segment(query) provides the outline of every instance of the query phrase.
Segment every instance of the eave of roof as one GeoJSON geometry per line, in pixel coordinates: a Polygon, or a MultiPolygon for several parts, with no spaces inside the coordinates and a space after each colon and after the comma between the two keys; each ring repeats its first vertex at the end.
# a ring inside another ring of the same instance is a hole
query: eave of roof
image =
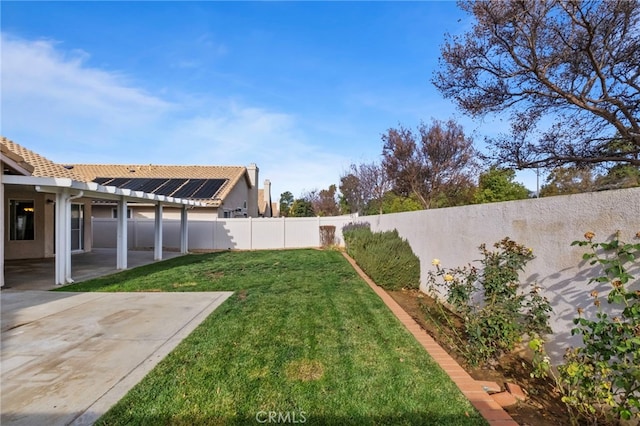
{"type": "MultiPolygon", "coordinates": [[[[10,168],[17,173],[22,175],[29,176],[34,172],[34,167],[28,163],[19,155],[9,150],[4,144],[0,144],[0,160],[7,165],[6,166],[10,168]]],[[[4,173],[4,170],[0,170],[0,173],[4,173]]]]}
{"type": "Polygon", "coordinates": [[[32,176],[62,178],[67,178],[82,182],[84,179],[72,171],[59,164],[57,164],[43,156],[22,146],[19,144],[5,137],[0,137],[0,144],[3,148],[3,152],[10,152],[20,157],[29,165],[33,168],[32,172],[32,176]]]}

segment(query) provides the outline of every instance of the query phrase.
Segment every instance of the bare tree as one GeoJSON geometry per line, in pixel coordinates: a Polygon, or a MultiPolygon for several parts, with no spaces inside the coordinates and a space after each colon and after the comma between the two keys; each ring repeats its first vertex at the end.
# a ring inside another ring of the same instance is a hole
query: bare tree
{"type": "Polygon", "coordinates": [[[458,2],[461,8],[476,18],[473,28],[462,36],[448,36],[441,50],[441,66],[432,80],[445,97],[454,99],[461,109],[475,116],[508,111],[511,115],[511,133],[492,140],[493,160],[520,168],[553,167],[565,164],[583,165],[610,162],[640,165],[640,3],[636,0],[489,0],[458,2]],[[610,144],[614,139],[623,143],[610,144]]]}
{"type": "Polygon", "coordinates": [[[417,135],[410,130],[401,126],[397,129],[390,129],[382,138],[384,142],[383,153],[383,166],[393,183],[393,190],[397,195],[409,197],[413,194],[425,208],[430,208],[464,203],[470,201],[473,178],[477,169],[477,155],[471,139],[465,136],[461,126],[452,120],[445,122],[434,120],[429,128],[423,123],[419,126],[417,135]]]}
{"type": "Polygon", "coordinates": [[[348,172],[341,177],[340,191],[342,192],[344,198],[352,213],[357,213],[361,214],[369,210],[372,205],[375,204],[375,208],[381,215],[382,211],[382,200],[384,196],[391,188],[389,178],[384,167],[378,163],[373,162],[357,165],[352,163],[348,172]]]}

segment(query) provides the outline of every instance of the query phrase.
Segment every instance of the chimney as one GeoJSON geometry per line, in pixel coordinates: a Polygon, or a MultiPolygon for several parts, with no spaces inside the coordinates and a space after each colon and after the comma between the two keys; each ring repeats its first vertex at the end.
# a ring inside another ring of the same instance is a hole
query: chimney
{"type": "Polygon", "coordinates": [[[271,184],[269,179],[265,179],[264,183],[263,194],[264,203],[266,204],[265,207],[264,217],[273,217],[272,207],[271,194],[271,184]]]}
{"type": "Polygon", "coordinates": [[[249,178],[251,185],[248,191],[247,210],[247,215],[250,217],[258,217],[258,185],[257,187],[258,179],[259,169],[255,163],[251,163],[246,167],[249,178]]]}

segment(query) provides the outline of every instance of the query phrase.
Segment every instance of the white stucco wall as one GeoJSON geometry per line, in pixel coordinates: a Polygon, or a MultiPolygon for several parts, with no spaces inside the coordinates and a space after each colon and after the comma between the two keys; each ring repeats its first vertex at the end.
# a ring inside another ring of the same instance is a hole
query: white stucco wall
{"type": "MultiPolygon", "coordinates": [[[[465,265],[481,257],[477,248],[482,242],[489,246],[507,236],[519,243],[532,248],[536,257],[527,267],[523,277],[526,282],[536,282],[544,288],[544,293],[553,306],[552,326],[554,333],[549,346],[550,354],[555,362],[560,361],[567,345],[576,345],[580,341],[569,334],[578,307],[588,308],[592,306],[591,290],[596,289],[605,294],[607,286],[586,285],[593,272],[582,260],[583,248],[570,246],[571,242],[582,239],[586,231],[596,232],[596,240],[607,240],[619,229],[623,240],[636,242],[635,235],[640,229],[640,188],[628,189],[468,206],[386,215],[361,217],[360,220],[369,222],[373,231],[397,229],[400,235],[407,239],[420,260],[423,286],[433,258],[439,258],[443,267],[448,268],[465,265]]],[[[639,286],[640,280],[636,280],[635,287],[639,286]]]]}
{"type": "MultiPolygon", "coordinates": [[[[247,212],[249,215],[249,199],[251,194],[245,180],[235,185],[229,194],[226,196],[223,204],[219,210],[219,217],[224,219],[224,210],[227,209],[228,210],[243,209],[245,201],[247,202],[247,212]]],[[[256,203],[257,205],[257,198],[256,203]]]]}

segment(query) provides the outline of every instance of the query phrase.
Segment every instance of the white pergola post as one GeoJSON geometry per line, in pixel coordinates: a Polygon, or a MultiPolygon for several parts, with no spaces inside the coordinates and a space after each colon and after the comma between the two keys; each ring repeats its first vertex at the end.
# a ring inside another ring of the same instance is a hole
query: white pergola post
{"type": "Polygon", "coordinates": [[[128,248],[127,225],[127,200],[122,196],[118,201],[117,210],[117,242],[116,246],[117,258],[117,269],[127,269],[127,254],[128,248]]]}
{"type": "Polygon", "coordinates": [[[71,273],[71,231],[70,227],[71,211],[70,195],[68,190],[64,189],[56,193],[55,216],[55,285],[63,285],[72,282],[71,273]]]}
{"type": "Polygon", "coordinates": [[[185,255],[188,251],[188,229],[187,206],[183,205],[181,210],[180,225],[180,252],[185,255]]]}
{"type": "Polygon", "coordinates": [[[4,257],[5,235],[5,214],[4,191],[4,183],[2,182],[3,170],[0,170],[0,218],[3,220],[0,220],[0,235],[2,239],[0,242],[0,287],[4,286],[4,257]]]}
{"type": "Polygon", "coordinates": [[[155,207],[155,223],[154,230],[155,234],[154,239],[154,260],[162,260],[163,240],[163,217],[162,219],[163,212],[163,208],[162,203],[158,202],[155,207]]]}

